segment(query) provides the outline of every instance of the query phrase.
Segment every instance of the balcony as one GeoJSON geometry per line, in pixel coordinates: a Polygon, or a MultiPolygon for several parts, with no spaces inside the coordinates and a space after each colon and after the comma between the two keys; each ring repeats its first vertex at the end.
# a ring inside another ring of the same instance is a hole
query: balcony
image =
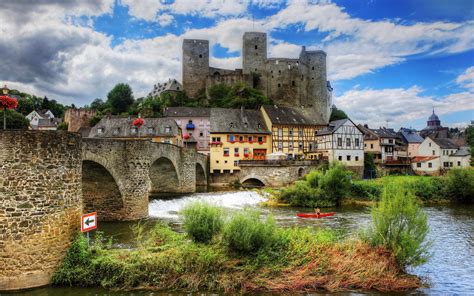
{"type": "Polygon", "coordinates": [[[195,129],[195,125],[193,123],[190,123],[186,124],[186,129],[189,130],[194,130],[195,129]]]}

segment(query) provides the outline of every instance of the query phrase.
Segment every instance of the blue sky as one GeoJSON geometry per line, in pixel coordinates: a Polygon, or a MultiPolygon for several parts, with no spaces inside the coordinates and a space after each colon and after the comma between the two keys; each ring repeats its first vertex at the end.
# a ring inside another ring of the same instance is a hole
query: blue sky
{"type": "Polygon", "coordinates": [[[334,103],[349,114],[354,121],[376,126],[385,125],[392,127],[409,126],[421,129],[434,107],[445,126],[462,126],[474,119],[474,1],[445,0],[353,1],[292,1],[288,2],[255,0],[174,0],[160,1],[106,0],[72,1],[46,0],[35,6],[12,2],[5,5],[0,14],[7,24],[3,30],[9,45],[13,43],[13,49],[0,51],[0,56],[15,71],[0,74],[0,80],[13,87],[54,98],[68,104],[84,105],[99,97],[104,98],[109,90],[119,81],[131,84],[136,97],[145,96],[155,84],[171,77],[181,80],[181,46],[183,38],[196,38],[209,39],[211,43],[211,65],[230,69],[241,67],[240,50],[243,31],[267,31],[269,55],[275,57],[296,57],[302,45],[315,49],[324,49],[328,55],[328,76],[334,88],[334,103]]]}

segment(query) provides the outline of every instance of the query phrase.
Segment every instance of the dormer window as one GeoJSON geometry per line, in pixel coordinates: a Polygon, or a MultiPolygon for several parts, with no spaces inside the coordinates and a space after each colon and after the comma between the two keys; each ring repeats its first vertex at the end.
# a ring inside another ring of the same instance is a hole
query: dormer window
{"type": "Polygon", "coordinates": [[[147,130],[147,132],[149,135],[154,134],[154,128],[152,127],[148,127],[147,130]]]}
{"type": "Polygon", "coordinates": [[[113,134],[114,136],[119,135],[120,131],[120,128],[116,128],[113,130],[113,134]]]}
{"type": "Polygon", "coordinates": [[[170,126],[166,126],[165,129],[165,133],[170,133],[171,131],[171,127],[170,126]]]}
{"type": "Polygon", "coordinates": [[[259,122],[257,125],[257,128],[261,128],[261,124],[259,122]]]}
{"type": "Polygon", "coordinates": [[[98,128],[97,131],[98,134],[103,134],[104,132],[104,128],[98,128]]]}
{"type": "Polygon", "coordinates": [[[229,127],[232,128],[234,127],[234,123],[232,122],[230,122],[229,127]]]}
{"type": "Polygon", "coordinates": [[[246,121],[244,124],[245,129],[246,128],[248,127],[248,123],[246,121]]]}
{"type": "Polygon", "coordinates": [[[137,135],[138,129],[137,127],[136,127],[132,127],[131,130],[131,134],[135,135],[136,133],[137,135]]]}
{"type": "Polygon", "coordinates": [[[258,49],[258,47],[259,46],[255,45],[255,49],[258,49]]]}

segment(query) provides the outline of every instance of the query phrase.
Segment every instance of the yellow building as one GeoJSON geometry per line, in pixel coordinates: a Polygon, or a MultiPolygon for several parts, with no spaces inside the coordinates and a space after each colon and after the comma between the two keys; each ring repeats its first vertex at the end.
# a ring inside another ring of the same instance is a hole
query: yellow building
{"type": "Polygon", "coordinates": [[[165,118],[144,118],[143,125],[139,126],[132,125],[135,118],[127,118],[112,116],[105,116],[92,128],[89,134],[89,137],[96,138],[106,138],[129,139],[150,139],[154,142],[166,143],[179,146],[183,146],[182,133],[181,129],[173,119],[165,118]]]}
{"type": "Polygon", "coordinates": [[[211,127],[210,132],[211,136],[210,147],[210,173],[232,173],[237,170],[240,170],[239,162],[243,160],[265,160],[268,153],[271,152],[271,136],[259,111],[254,110],[213,108],[211,111],[211,127]]]}
{"type": "Polygon", "coordinates": [[[326,125],[320,120],[311,119],[303,115],[301,111],[297,108],[282,107],[266,105],[261,108],[262,115],[268,128],[272,134],[272,153],[280,152],[286,154],[288,158],[298,159],[307,158],[315,158],[317,149],[316,138],[318,130],[322,130],[326,125]]]}

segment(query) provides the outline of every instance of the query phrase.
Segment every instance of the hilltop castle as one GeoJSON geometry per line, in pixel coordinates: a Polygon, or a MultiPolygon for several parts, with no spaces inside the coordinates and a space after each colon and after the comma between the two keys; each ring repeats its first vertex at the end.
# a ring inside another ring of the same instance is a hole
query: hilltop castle
{"type": "Polygon", "coordinates": [[[327,80],[326,61],[326,53],[320,50],[309,51],[303,46],[298,59],[282,58],[267,58],[267,38],[266,33],[256,32],[246,32],[243,36],[243,42],[242,57],[243,65],[242,69],[228,70],[209,66],[209,40],[184,39],[183,44],[183,76],[182,80],[184,89],[190,97],[194,97],[199,91],[207,89],[213,85],[222,83],[230,85],[240,82],[260,90],[277,105],[289,107],[300,107],[305,115],[323,124],[328,124],[331,110],[331,87],[327,80]]]}

